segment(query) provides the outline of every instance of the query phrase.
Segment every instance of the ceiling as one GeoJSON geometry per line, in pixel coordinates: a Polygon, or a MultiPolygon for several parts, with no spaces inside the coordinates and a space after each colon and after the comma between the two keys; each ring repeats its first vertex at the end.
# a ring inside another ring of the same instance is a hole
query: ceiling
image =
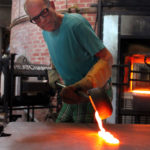
{"type": "Polygon", "coordinates": [[[7,27],[10,25],[11,17],[11,8],[12,0],[0,0],[0,27],[6,28],[7,27]]]}

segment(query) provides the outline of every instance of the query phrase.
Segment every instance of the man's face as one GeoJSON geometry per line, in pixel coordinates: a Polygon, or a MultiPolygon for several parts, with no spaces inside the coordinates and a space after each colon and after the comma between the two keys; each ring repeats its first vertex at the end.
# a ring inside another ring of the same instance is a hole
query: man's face
{"type": "Polygon", "coordinates": [[[57,29],[57,24],[58,22],[57,15],[54,9],[51,7],[44,4],[43,1],[37,0],[36,3],[35,3],[31,5],[27,5],[27,10],[30,17],[30,21],[33,23],[37,24],[38,26],[44,30],[49,31],[53,31],[57,29]]]}

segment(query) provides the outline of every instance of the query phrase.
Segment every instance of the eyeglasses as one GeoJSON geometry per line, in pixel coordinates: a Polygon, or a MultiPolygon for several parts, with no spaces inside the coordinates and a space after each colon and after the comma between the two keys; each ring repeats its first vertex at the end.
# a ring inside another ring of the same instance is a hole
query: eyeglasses
{"type": "Polygon", "coordinates": [[[44,8],[40,13],[40,14],[30,19],[30,21],[31,23],[36,24],[40,22],[40,16],[43,17],[43,18],[48,16],[49,14],[49,9],[48,8],[44,8]]]}

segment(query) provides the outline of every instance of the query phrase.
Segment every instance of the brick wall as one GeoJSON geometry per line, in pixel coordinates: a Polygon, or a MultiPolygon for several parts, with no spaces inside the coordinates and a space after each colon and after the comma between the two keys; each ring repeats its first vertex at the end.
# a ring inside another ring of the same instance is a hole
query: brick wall
{"type": "MultiPolygon", "coordinates": [[[[55,0],[56,9],[58,10],[65,9],[69,9],[67,8],[75,6],[80,9],[81,8],[91,7],[90,6],[91,4],[96,3],[97,3],[97,0],[55,0]]],[[[94,28],[95,19],[95,16],[97,15],[94,14],[83,14],[83,15],[90,23],[94,28]]]]}
{"type": "MultiPolygon", "coordinates": [[[[50,64],[50,60],[48,50],[46,45],[44,41],[41,33],[41,29],[39,29],[36,25],[32,24],[29,22],[25,22],[16,25],[11,28],[11,32],[10,47],[11,53],[17,53],[19,57],[19,55],[23,55],[27,57],[31,63],[40,64],[50,64]]],[[[56,8],[56,10],[60,10],[70,8],[68,7],[76,6],[79,8],[89,7],[92,3],[96,3],[98,1],[96,0],[54,0],[56,8]]],[[[13,0],[12,3],[12,9],[11,22],[12,22],[16,19],[18,19],[26,15],[24,11],[23,5],[25,0],[13,0]]],[[[95,18],[95,14],[83,14],[83,15],[91,24],[94,28],[95,18]]]]}
{"type": "MultiPolygon", "coordinates": [[[[23,55],[26,56],[31,63],[40,64],[49,64],[50,62],[50,60],[48,50],[41,33],[41,29],[35,25],[30,23],[31,22],[23,22],[12,27],[11,30],[11,34],[10,47],[11,53],[15,53],[19,54],[17,56],[23,55]]],[[[24,11],[23,5],[25,0],[13,0],[12,3],[12,18],[11,22],[12,22],[16,19],[19,19],[26,15],[24,11]]]]}

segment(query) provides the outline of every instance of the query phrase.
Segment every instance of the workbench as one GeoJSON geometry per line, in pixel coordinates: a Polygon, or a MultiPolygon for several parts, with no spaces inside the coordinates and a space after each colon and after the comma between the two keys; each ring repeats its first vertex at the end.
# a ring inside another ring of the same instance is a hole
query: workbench
{"type": "Polygon", "coordinates": [[[150,125],[146,125],[124,124],[104,124],[104,128],[108,131],[112,133],[114,136],[120,140],[120,145],[111,145],[105,142],[99,137],[97,133],[99,129],[96,123],[94,124],[87,124],[65,123],[47,123],[25,122],[10,122],[4,130],[4,133],[10,133],[12,136],[4,137],[0,137],[0,150],[150,150],[150,125]]]}

